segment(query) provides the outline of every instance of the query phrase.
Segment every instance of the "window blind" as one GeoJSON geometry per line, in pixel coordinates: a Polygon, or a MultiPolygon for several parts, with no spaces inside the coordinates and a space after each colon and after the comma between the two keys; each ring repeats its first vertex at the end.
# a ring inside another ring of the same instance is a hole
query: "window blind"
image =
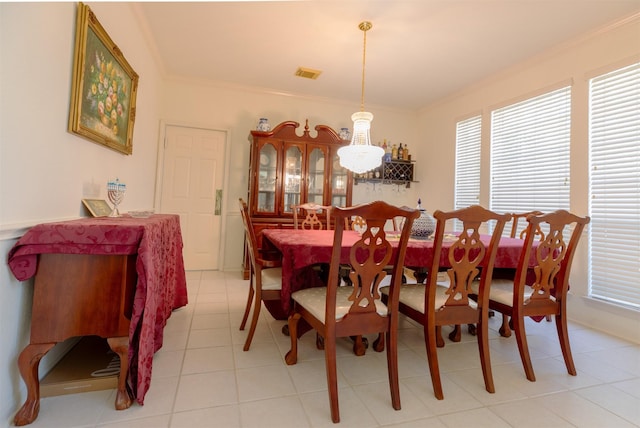
{"type": "MultiPolygon", "coordinates": [[[[497,212],[524,212],[534,210],[546,212],[562,209],[569,209],[570,195],[570,150],[571,88],[567,86],[493,111],[491,115],[491,168],[490,201],[491,209],[497,212]]],[[[520,222],[518,233],[525,227],[525,222],[520,222]]],[[[509,228],[505,228],[505,236],[510,232],[509,228]]]]}
{"type": "Polygon", "coordinates": [[[636,64],[590,79],[589,137],[590,173],[590,209],[591,223],[589,229],[589,296],[640,310],[640,62],[636,64]]]}
{"type": "Polygon", "coordinates": [[[481,116],[476,116],[471,118],[461,121],[456,124],[456,146],[455,169],[455,210],[479,203],[480,183],[481,130],[481,116]]]}

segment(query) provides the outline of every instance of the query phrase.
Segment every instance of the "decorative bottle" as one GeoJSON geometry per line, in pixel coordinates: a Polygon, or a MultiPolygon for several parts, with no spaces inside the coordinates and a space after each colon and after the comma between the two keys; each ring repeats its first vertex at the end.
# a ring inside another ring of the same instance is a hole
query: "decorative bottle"
{"type": "Polygon", "coordinates": [[[418,204],[416,208],[420,211],[420,215],[414,222],[412,226],[410,238],[426,240],[434,233],[436,224],[435,218],[424,210],[421,204],[421,199],[419,199],[418,204]]]}
{"type": "Polygon", "coordinates": [[[390,162],[392,158],[392,151],[391,144],[387,144],[385,138],[385,146],[384,144],[385,153],[384,158],[385,162],[390,162]]]}
{"type": "Polygon", "coordinates": [[[393,160],[397,160],[398,158],[398,149],[394,143],[392,146],[392,158],[393,160]]]}
{"type": "Polygon", "coordinates": [[[398,149],[397,159],[400,160],[404,159],[403,158],[403,153],[404,149],[403,148],[402,143],[400,143],[398,149]]]}

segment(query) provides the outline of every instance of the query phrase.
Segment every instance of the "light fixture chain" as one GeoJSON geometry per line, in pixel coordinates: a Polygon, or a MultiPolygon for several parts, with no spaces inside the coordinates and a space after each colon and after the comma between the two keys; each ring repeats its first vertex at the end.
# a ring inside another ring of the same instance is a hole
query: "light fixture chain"
{"type": "Polygon", "coordinates": [[[361,111],[364,111],[364,106],[365,84],[365,75],[366,53],[366,42],[367,30],[371,28],[371,24],[366,22],[362,22],[359,27],[364,33],[363,53],[362,72],[362,76],[361,99],[361,111]]]}
{"type": "Polygon", "coordinates": [[[360,111],[364,111],[364,73],[367,56],[367,30],[363,28],[364,36],[364,42],[362,52],[362,88],[360,100],[360,111]]]}

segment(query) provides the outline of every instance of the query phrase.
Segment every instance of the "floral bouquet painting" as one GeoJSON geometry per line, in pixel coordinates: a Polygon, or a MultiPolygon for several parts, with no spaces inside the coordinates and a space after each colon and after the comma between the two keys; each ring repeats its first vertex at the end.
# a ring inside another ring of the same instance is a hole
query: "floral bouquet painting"
{"type": "Polygon", "coordinates": [[[76,53],[74,65],[74,74],[69,127],[72,132],[126,154],[132,154],[132,140],[138,77],[126,60],[120,50],[113,42],[88,7],[79,3],[76,36],[76,53]]]}

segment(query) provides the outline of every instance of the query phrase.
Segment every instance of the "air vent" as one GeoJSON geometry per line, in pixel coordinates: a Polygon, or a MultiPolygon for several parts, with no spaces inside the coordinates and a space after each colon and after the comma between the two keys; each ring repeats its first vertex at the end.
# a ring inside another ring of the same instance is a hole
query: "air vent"
{"type": "Polygon", "coordinates": [[[295,74],[296,76],[311,79],[317,79],[321,72],[320,70],[316,70],[308,68],[300,67],[296,70],[295,74]]]}

